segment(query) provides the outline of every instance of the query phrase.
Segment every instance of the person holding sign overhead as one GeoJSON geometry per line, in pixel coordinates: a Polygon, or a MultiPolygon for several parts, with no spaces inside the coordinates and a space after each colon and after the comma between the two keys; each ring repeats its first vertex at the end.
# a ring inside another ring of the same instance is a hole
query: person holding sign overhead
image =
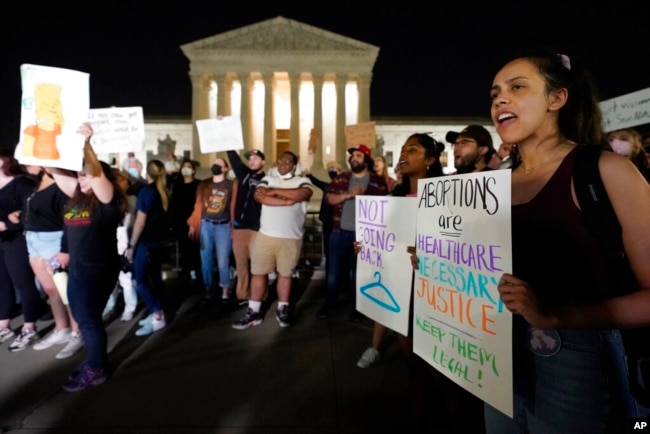
{"type": "Polygon", "coordinates": [[[108,378],[107,336],[102,317],[102,311],[113,289],[119,273],[120,262],[117,250],[117,228],[128,208],[126,197],[117,184],[109,165],[99,161],[90,143],[93,132],[90,124],[85,124],[78,130],[86,139],[84,147],[84,167],[74,176],[60,169],[51,168],[56,184],[70,199],[64,214],[64,239],[62,250],[54,256],[64,268],[68,269],[69,276],[67,290],[70,307],[74,318],[78,322],[88,355],[87,360],[71,374],[63,385],[63,389],[70,392],[79,391],[105,382],[108,378]]]}
{"type": "Polygon", "coordinates": [[[625,366],[625,355],[619,329],[650,325],[650,232],[647,221],[650,210],[650,187],[628,158],[612,152],[602,152],[598,165],[603,183],[622,228],[624,250],[638,284],[623,296],[615,296],[619,282],[609,270],[607,254],[590,230],[576,198],[574,162],[581,146],[601,147],[607,146],[597,95],[587,72],[578,61],[554,50],[544,49],[523,54],[506,63],[495,75],[490,93],[492,119],[502,140],[517,144],[511,177],[513,272],[503,274],[497,287],[504,306],[513,313],[513,370],[514,418],[509,417],[485,404],[486,433],[619,433],[625,431],[631,417],[643,417],[631,396],[628,387],[627,370],[615,366],[625,366]]]}

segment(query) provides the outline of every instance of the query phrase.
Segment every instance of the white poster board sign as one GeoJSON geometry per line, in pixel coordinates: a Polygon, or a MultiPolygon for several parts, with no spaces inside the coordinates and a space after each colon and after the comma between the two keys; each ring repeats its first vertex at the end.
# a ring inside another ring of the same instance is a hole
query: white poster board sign
{"type": "Polygon", "coordinates": [[[496,170],[484,172],[424,179],[419,180],[416,239],[416,250],[419,263],[414,286],[414,352],[450,379],[510,417],[513,413],[512,374],[512,315],[502,304],[497,288],[501,275],[505,272],[512,273],[511,198],[510,170],[496,170]]]}
{"type": "Polygon", "coordinates": [[[603,101],[599,104],[603,115],[603,129],[608,132],[650,123],[650,87],[648,88],[603,101]]]}
{"type": "Polygon", "coordinates": [[[210,119],[197,120],[196,123],[199,139],[200,149],[203,154],[222,151],[243,149],[244,148],[241,118],[233,116],[225,116],[217,119],[212,118],[210,119]]]}
{"type": "Polygon", "coordinates": [[[379,196],[356,196],[355,213],[356,238],[362,245],[357,257],[356,309],[368,317],[407,337],[408,332],[413,269],[406,248],[415,245],[416,198],[379,196]]]}
{"type": "Polygon", "coordinates": [[[141,152],[144,148],[145,133],[142,107],[112,107],[114,108],[90,109],[88,116],[88,120],[91,124],[93,128],[93,135],[91,139],[94,151],[98,154],[128,152],[141,152]]]}
{"type": "Polygon", "coordinates": [[[63,168],[77,171],[82,168],[84,137],[76,132],[87,119],[89,108],[89,74],[82,72],[54,67],[23,64],[20,69],[22,85],[20,138],[14,154],[16,159],[22,164],[63,168]]]}

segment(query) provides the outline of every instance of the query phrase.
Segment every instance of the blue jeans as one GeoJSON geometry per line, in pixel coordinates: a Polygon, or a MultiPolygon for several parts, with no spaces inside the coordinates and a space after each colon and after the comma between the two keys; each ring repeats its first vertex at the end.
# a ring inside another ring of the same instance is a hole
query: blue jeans
{"type": "Polygon", "coordinates": [[[162,263],[162,255],[164,247],[161,243],[152,243],[140,242],[136,245],[133,257],[132,270],[132,277],[136,284],[136,292],[142,299],[146,305],[149,312],[154,313],[163,310],[162,303],[159,297],[164,289],[164,283],[162,279],[161,269],[162,263]]]}
{"type": "Polygon", "coordinates": [[[228,288],[230,284],[230,257],[232,249],[232,240],[230,223],[214,224],[202,219],[200,227],[200,253],[202,276],[205,288],[209,290],[212,287],[213,275],[214,256],[216,255],[219,277],[219,286],[222,288],[228,288]]]}
{"type": "Polygon", "coordinates": [[[107,359],[107,336],[102,317],[104,307],[114,287],[119,271],[119,263],[116,257],[113,263],[89,263],[79,259],[71,259],[68,270],[69,276],[67,291],[72,314],[79,327],[88,354],[87,363],[94,368],[105,368],[107,359]]]}
{"type": "Polygon", "coordinates": [[[522,357],[514,367],[514,418],[511,419],[489,405],[485,404],[485,417],[486,433],[490,434],[603,433],[619,433],[625,431],[626,417],[632,409],[627,382],[621,370],[624,354],[620,333],[615,330],[588,331],[558,330],[562,343],[558,353],[551,356],[540,356],[532,353],[526,348],[519,348],[522,357]]]}
{"type": "Polygon", "coordinates": [[[331,232],[329,236],[329,250],[327,254],[327,284],[326,289],[325,304],[328,309],[334,309],[338,303],[341,287],[345,288],[348,283],[351,283],[353,291],[356,291],[356,274],[357,256],[354,252],[355,231],[340,230],[331,232]]]}

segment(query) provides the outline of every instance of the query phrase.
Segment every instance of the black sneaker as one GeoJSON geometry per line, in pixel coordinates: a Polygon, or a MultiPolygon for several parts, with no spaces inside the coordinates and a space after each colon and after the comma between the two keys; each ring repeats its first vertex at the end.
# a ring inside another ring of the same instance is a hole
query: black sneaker
{"type": "Polygon", "coordinates": [[[276,318],[281,328],[282,327],[287,327],[291,326],[290,321],[289,307],[290,306],[286,305],[281,308],[278,309],[276,313],[276,318]]]}
{"type": "Polygon", "coordinates": [[[239,330],[243,330],[256,325],[259,325],[263,320],[260,312],[256,312],[249,308],[243,316],[232,324],[232,328],[239,330]]]}

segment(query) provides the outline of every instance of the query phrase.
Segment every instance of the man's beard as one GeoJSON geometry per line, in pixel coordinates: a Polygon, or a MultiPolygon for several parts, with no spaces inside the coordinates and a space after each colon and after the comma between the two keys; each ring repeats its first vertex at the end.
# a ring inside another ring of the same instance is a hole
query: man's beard
{"type": "Polygon", "coordinates": [[[362,172],[367,169],[367,165],[364,161],[363,163],[353,164],[351,162],[351,171],[355,173],[359,173],[362,172]]]}
{"type": "Polygon", "coordinates": [[[465,165],[458,167],[456,167],[456,173],[459,174],[471,173],[472,172],[476,169],[476,166],[473,164],[469,165],[465,165]]]}

